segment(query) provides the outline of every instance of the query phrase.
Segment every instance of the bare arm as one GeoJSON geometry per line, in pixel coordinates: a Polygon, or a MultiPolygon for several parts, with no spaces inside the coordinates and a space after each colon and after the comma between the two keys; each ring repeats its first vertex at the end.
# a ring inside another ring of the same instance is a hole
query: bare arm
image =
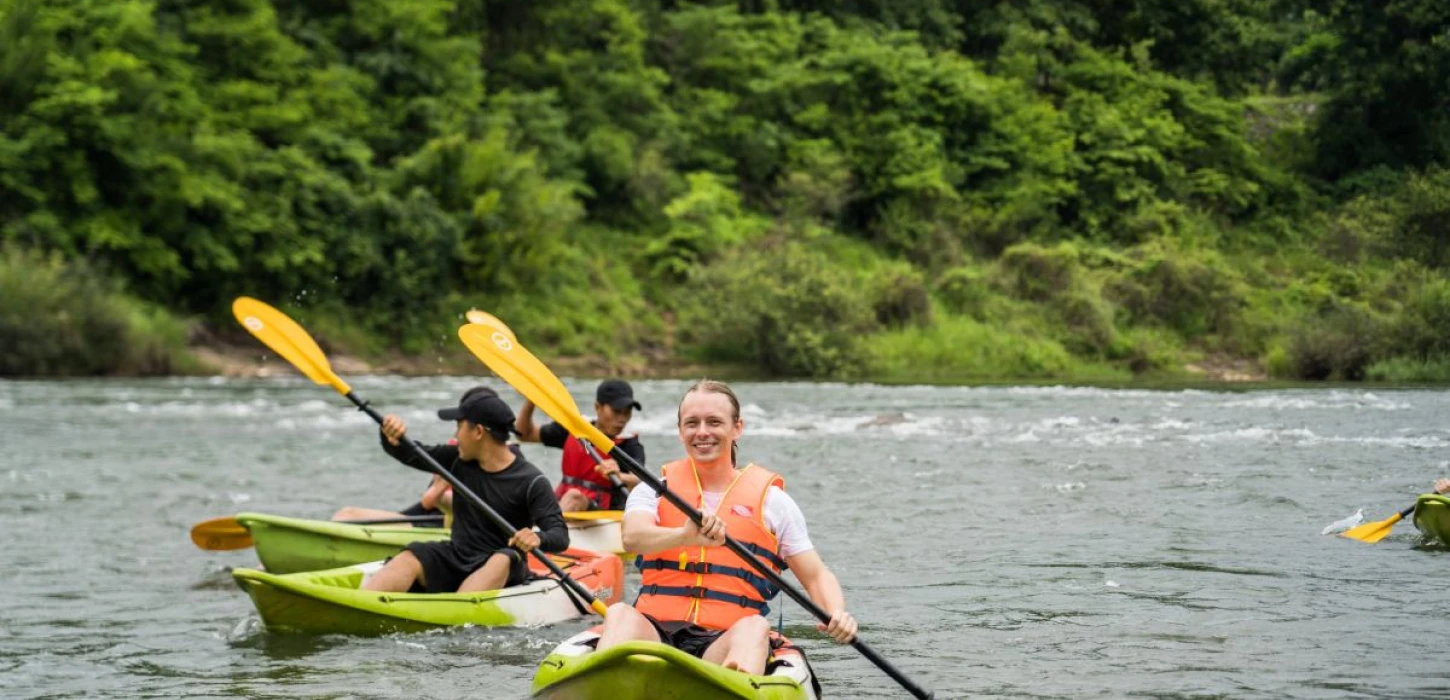
{"type": "Polygon", "coordinates": [[[649,554],[680,546],[719,546],[724,544],[725,531],[724,522],[710,514],[705,515],[703,528],[698,527],[691,521],[679,528],[666,528],[655,524],[655,515],[647,511],[626,512],[623,527],[623,541],[626,551],[638,554],[649,554]]]}
{"type": "Polygon", "coordinates": [[[816,550],[812,549],[788,558],[787,563],[813,601],[831,616],[830,623],[819,623],[816,628],[842,643],[847,643],[854,639],[858,624],[845,608],[844,594],[836,577],[826,566],[816,550]]]}
{"type": "Polygon", "coordinates": [[[515,427],[519,434],[518,438],[520,442],[540,442],[539,428],[533,421],[535,406],[530,400],[525,399],[515,420],[515,427]]]}

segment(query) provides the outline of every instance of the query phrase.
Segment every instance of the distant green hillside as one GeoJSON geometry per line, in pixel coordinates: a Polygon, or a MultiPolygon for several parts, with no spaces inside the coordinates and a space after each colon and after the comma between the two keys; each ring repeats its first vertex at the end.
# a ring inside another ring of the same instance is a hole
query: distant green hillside
{"type": "Polygon", "coordinates": [[[248,293],[288,307],[334,346],[367,356],[457,353],[451,330],[470,305],[494,311],[546,358],[599,355],[629,367],[670,360],[727,365],[765,376],[931,381],[1177,377],[1187,364],[1245,367],[1292,379],[1450,380],[1450,171],[1450,4],[1229,0],[954,2],[940,0],[672,2],[665,0],[0,0],[0,343],[25,350],[0,359],[0,375],[185,372],[188,325],[232,333],[227,302],[248,293]]]}

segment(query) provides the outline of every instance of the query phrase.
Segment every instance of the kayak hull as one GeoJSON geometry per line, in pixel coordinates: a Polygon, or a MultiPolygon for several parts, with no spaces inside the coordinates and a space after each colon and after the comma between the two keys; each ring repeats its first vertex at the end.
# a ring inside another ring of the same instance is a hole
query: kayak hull
{"type": "Polygon", "coordinates": [[[575,548],[621,555],[626,554],[622,540],[622,511],[591,511],[582,513],[565,513],[566,523],[569,529],[570,547],[575,548]]]}
{"type": "MultiPolygon", "coordinates": [[[[251,597],[266,627],[273,632],[308,634],[343,634],[367,636],[467,625],[490,627],[546,625],[580,617],[588,612],[587,601],[582,611],[555,578],[540,578],[521,585],[498,590],[443,594],[378,592],[359,589],[365,577],[383,567],[383,561],[326,570],[282,575],[248,569],[233,570],[234,581],[251,597]]],[[[606,604],[619,601],[623,588],[623,567],[618,557],[579,550],[570,550],[554,559],[568,574],[606,604]]],[[[547,576],[547,569],[531,558],[531,570],[538,576],[547,576]]]]}
{"type": "MultiPolygon", "coordinates": [[[[251,534],[257,554],[263,568],[272,573],[283,574],[339,568],[388,558],[398,553],[409,543],[419,541],[442,541],[450,538],[450,530],[443,528],[418,528],[393,525],[362,525],[294,518],[258,513],[240,513],[235,517],[251,534]]],[[[622,514],[617,511],[590,512],[587,518],[566,514],[570,538],[570,548],[617,554],[622,553],[622,514]]]]}
{"type": "Polygon", "coordinates": [[[630,642],[599,652],[593,650],[599,627],[575,636],[562,644],[542,662],[533,680],[533,698],[552,700],[667,700],[722,699],[816,700],[817,692],[809,666],[795,649],[778,649],[774,653],[769,675],[749,675],[707,662],[663,644],[651,642],[630,642]]]}
{"type": "Polygon", "coordinates": [[[1415,525],[1427,539],[1431,539],[1440,543],[1450,545],[1450,497],[1436,494],[1424,494],[1419,497],[1414,511],[1413,520],[1415,525]]]}
{"type": "Polygon", "coordinates": [[[331,569],[384,559],[395,555],[412,541],[442,541],[450,538],[450,530],[442,528],[415,528],[392,525],[360,525],[292,518],[256,513],[239,513],[236,519],[250,531],[259,560],[267,571],[276,574],[284,574],[331,569]]]}

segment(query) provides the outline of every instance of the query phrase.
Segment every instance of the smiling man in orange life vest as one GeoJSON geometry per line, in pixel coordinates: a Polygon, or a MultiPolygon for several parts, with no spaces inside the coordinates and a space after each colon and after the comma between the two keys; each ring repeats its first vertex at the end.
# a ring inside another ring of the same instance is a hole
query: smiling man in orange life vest
{"type": "Polygon", "coordinates": [[[623,531],[625,549],[641,554],[642,586],[634,606],[619,602],[609,608],[597,647],[598,651],[632,640],[663,642],[702,659],[751,674],[762,674],[772,642],[766,604],[779,590],[724,545],[727,531],[776,571],[789,567],[815,603],[831,615],[829,622],[816,627],[839,642],[848,644],[855,636],[858,624],[845,609],[844,594],[834,574],[828,569],[810,541],[802,512],[784,490],[784,479],[755,464],[735,467],[736,443],[744,428],[738,398],[725,383],[701,380],[686,393],[679,407],[678,431],[688,457],[664,466],[666,487],[703,512],[703,522],[699,527],[647,485],[634,489],[627,501],[623,531]]]}
{"type": "MultiPolygon", "coordinates": [[[[526,400],[520,410],[516,423],[520,442],[540,442],[546,446],[562,449],[562,480],[554,489],[562,510],[568,512],[595,510],[617,510],[623,507],[625,491],[614,487],[609,476],[618,475],[627,490],[639,482],[638,478],[621,470],[613,458],[597,464],[577,439],[572,438],[564,427],[552,422],[537,428],[533,421],[534,404],[526,400]]],[[[619,378],[603,381],[597,388],[595,405],[596,419],[592,422],[622,450],[641,464],[645,463],[644,447],[636,435],[624,435],[623,431],[636,410],[641,408],[629,384],[619,378]]]]}

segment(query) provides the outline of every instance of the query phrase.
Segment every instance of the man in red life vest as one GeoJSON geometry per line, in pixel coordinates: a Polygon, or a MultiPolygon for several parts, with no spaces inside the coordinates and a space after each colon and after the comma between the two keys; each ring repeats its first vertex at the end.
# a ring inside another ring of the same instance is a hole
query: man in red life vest
{"type": "MultiPolygon", "coordinates": [[[[552,422],[537,428],[533,421],[534,405],[527,399],[521,408],[516,422],[520,442],[540,442],[546,446],[562,449],[562,480],[554,489],[562,510],[568,512],[595,510],[617,510],[623,507],[624,492],[613,485],[609,475],[617,475],[627,489],[638,483],[638,478],[621,470],[614,459],[606,459],[601,463],[596,463],[579,441],[571,436],[563,426],[552,422]]],[[[610,379],[601,383],[596,392],[594,424],[621,449],[643,465],[645,458],[644,447],[636,435],[623,435],[624,430],[634,411],[642,407],[634,398],[632,387],[624,380],[610,379]]]]}
{"type": "Polygon", "coordinates": [[[843,644],[854,639],[858,624],[846,610],[842,587],[811,544],[802,512],[784,490],[784,479],[754,464],[735,467],[735,444],[743,430],[739,402],[730,388],[721,382],[701,381],[688,390],[679,408],[678,431],[688,457],[664,466],[665,486],[705,514],[699,527],[647,485],[634,489],[627,500],[623,531],[625,549],[641,554],[642,586],[634,606],[619,602],[609,608],[597,648],[601,650],[632,640],[663,642],[708,661],[751,674],[763,674],[771,642],[766,603],[779,591],[723,544],[727,532],[778,572],[789,566],[814,602],[831,615],[830,622],[816,627],[843,644]]]}

